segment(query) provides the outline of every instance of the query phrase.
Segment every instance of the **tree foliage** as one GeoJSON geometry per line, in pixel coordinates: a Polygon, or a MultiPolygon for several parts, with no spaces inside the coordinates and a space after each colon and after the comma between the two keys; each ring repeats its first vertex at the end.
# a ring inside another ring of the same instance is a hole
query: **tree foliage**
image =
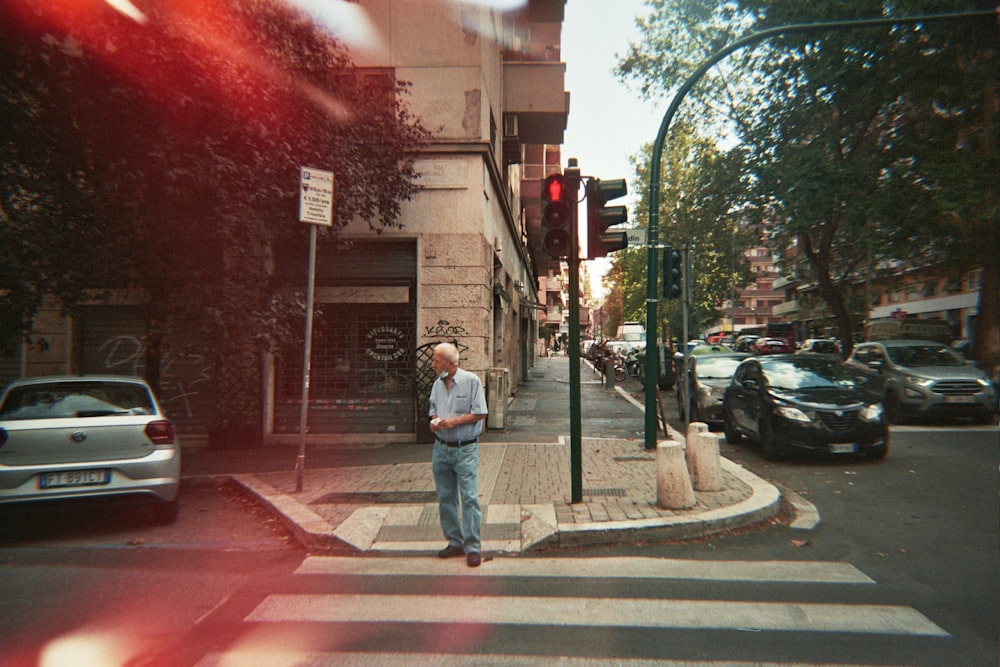
{"type": "Polygon", "coordinates": [[[276,0],[232,0],[220,3],[142,3],[141,20],[121,14],[104,3],[34,3],[12,0],[3,7],[0,94],[6,125],[0,132],[5,198],[0,209],[2,241],[25,252],[5,257],[0,265],[0,291],[10,327],[3,329],[7,343],[28,331],[46,293],[55,296],[71,312],[87,288],[140,287],[150,296],[147,373],[155,383],[161,345],[210,345],[218,351],[216,368],[220,395],[257,394],[255,376],[260,352],[293,332],[289,318],[302,316],[301,296],[277,292],[273,253],[280,243],[305,243],[305,225],[297,222],[299,167],[310,166],[335,172],[335,221],[329,235],[352,220],[363,219],[375,230],[399,224],[400,204],[417,192],[414,152],[429,134],[401,101],[408,86],[386,71],[358,70],[340,45],[307,19],[276,0]]]}
{"type": "MultiPolygon", "coordinates": [[[[734,284],[740,286],[749,281],[749,269],[743,250],[756,244],[753,230],[742,221],[745,192],[749,191],[739,168],[742,161],[739,148],[725,152],[699,135],[693,126],[681,121],[676,128],[662,158],[661,173],[663,177],[661,188],[658,242],[680,251],[687,244],[692,252],[692,301],[689,314],[691,327],[698,327],[718,317],[717,302],[730,296],[734,284]]],[[[610,291],[609,295],[621,294],[624,320],[645,321],[648,256],[646,248],[619,251],[612,261],[614,269],[608,279],[619,289],[610,291]]],[[[648,186],[652,146],[648,145],[633,159],[639,196],[634,216],[643,227],[648,223],[650,200],[648,186]]],[[[682,338],[681,303],[677,301],[664,303],[658,310],[658,331],[663,339],[682,338]]],[[[662,253],[658,253],[657,261],[662,263],[662,253]]]]}
{"type": "MultiPolygon", "coordinates": [[[[735,54],[692,90],[689,115],[716,113],[726,118],[746,152],[742,169],[754,187],[753,218],[778,252],[796,246],[808,261],[800,266],[805,278],[814,282],[836,319],[841,338],[849,348],[856,322],[849,306],[850,288],[879,267],[922,266],[963,266],[983,269],[977,357],[989,366],[1000,361],[996,256],[998,252],[997,151],[998,45],[996,19],[984,18],[875,28],[789,33],[735,54]]],[[[644,36],[619,63],[619,75],[641,82],[646,95],[674,90],[693,70],[665,65],[671,58],[700,63],[704,55],[736,37],[727,17],[742,35],[780,25],[973,9],[979,3],[960,0],[930,3],[914,0],[891,4],[862,0],[831,4],[803,3],[792,0],[667,0],[651,3],[651,15],[639,22],[644,36]]]]}

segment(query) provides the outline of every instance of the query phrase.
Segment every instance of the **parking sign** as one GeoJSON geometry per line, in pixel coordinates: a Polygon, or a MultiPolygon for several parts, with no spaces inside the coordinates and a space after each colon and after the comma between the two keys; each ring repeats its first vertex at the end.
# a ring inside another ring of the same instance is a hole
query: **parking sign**
{"type": "Polygon", "coordinates": [[[332,226],[333,172],[307,167],[300,167],[300,208],[299,221],[308,223],[332,226]]]}

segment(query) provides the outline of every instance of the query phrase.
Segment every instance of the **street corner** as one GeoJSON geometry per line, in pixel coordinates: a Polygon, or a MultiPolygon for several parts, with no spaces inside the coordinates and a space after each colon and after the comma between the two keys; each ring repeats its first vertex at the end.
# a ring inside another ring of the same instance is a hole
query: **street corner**
{"type": "Polygon", "coordinates": [[[234,483],[256,499],[272,513],[304,548],[320,550],[339,550],[347,547],[353,549],[353,545],[337,536],[335,527],[326,519],[295,498],[279,490],[259,476],[250,474],[242,474],[232,476],[234,483]]]}

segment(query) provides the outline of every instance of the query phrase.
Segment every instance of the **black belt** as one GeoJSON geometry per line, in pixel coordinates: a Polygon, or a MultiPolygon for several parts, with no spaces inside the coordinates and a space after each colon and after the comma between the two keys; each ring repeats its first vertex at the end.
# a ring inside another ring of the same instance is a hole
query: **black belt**
{"type": "Polygon", "coordinates": [[[449,447],[455,447],[455,448],[464,446],[474,444],[478,442],[478,438],[468,440],[451,442],[436,438],[437,441],[449,447]]]}

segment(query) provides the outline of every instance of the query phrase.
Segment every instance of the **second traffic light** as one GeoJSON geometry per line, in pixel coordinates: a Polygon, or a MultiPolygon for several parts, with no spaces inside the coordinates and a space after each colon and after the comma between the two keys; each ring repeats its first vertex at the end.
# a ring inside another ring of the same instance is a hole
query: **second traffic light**
{"type": "Polygon", "coordinates": [[[570,225],[573,218],[570,206],[576,206],[576,193],[569,188],[565,175],[556,173],[549,175],[542,183],[542,201],[543,247],[548,254],[555,258],[568,258],[571,243],[570,232],[570,225]]]}
{"type": "Polygon", "coordinates": [[[663,283],[663,297],[667,299],[673,299],[681,296],[682,287],[681,283],[682,279],[682,261],[680,251],[675,250],[668,246],[664,249],[663,256],[664,260],[663,283]]]}
{"type": "Polygon", "coordinates": [[[606,232],[609,227],[625,222],[628,218],[626,205],[605,206],[608,201],[622,197],[628,192],[625,179],[603,180],[592,178],[587,182],[586,194],[588,217],[588,245],[587,260],[605,256],[609,253],[624,249],[628,246],[627,232],[606,232]]]}

